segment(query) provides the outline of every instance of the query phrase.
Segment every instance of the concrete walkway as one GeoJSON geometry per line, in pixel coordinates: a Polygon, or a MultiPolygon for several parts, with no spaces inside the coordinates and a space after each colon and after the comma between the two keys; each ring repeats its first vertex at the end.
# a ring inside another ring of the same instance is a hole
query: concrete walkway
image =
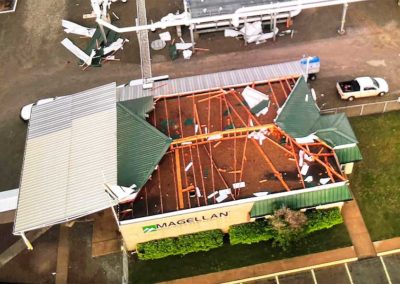
{"type": "MultiPolygon", "coordinates": [[[[27,248],[22,238],[21,238],[13,244],[2,253],[0,255],[0,267],[4,266],[4,265],[10,261],[24,250],[27,249],[27,248]]],[[[31,231],[26,233],[26,236],[31,243],[32,243],[42,235],[50,229],[50,227],[46,227],[38,230],[31,231]]]]}
{"type": "Polygon", "coordinates": [[[342,209],[342,215],[350,237],[354,247],[356,254],[359,259],[373,257],[377,255],[369,234],[358,206],[355,200],[345,203],[342,209]]]}
{"type": "Polygon", "coordinates": [[[396,238],[389,239],[381,241],[375,241],[374,244],[375,249],[378,254],[379,255],[390,254],[396,252],[400,252],[400,237],[396,237],[396,238]]]}
{"type": "Polygon", "coordinates": [[[56,280],[56,284],[67,284],[68,282],[68,277],[69,255],[70,249],[69,244],[69,232],[70,228],[64,225],[60,225],[59,241],[58,244],[57,259],[56,280]]]}
{"type": "Polygon", "coordinates": [[[164,282],[163,283],[183,284],[184,283],[200,283],[204,284],[215,283],[221,283],[243,279],[262,276],[282,272],[291,272],[300,271],[305,269],[314,268],[322,266],[337,264],[357,260],[353,247],[348,247],[339,249],[292,258],[254,265],[245,267],[207,274],[164,282]]]}

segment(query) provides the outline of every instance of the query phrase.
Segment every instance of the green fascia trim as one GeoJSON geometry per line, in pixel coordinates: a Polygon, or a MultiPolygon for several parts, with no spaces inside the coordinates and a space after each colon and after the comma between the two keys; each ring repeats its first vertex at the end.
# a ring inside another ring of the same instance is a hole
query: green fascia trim
{"type": "Polygon", "coordinates": [[[297,138],[307,136],[312,133],[311,129],[312,127],[320,117],[319,109],[313,98],[310,90],[304,77],[300,77],[297,82],[292,91],[275,120],[278,126],[291,136],[297,138]]]}
{"type": "Polygon", "coordinates": [[[117,151],[118,173],[118,184],[122,186],[130,186],[135,183],[138,190],[145,184],[168,149],[173,140],[166,136],[141,117],[128,109],[121,104],[117,104],[117,151]]]}
{"type": "Polygon", "coordinates": [[[275,211],[283,206],[285,206],[291,209],[299,209],[312,207],[339,202],[351,200],[353,199],[349,187],[346,185],[339,186],[315,191],[308,191],[290,195],[282,196],[276,198],[272,198],[255,202],[251,210],[250,215],[252,218],[265,216],[271,214],[275,211]]]}
{"type": "Polygon", "coordinates": [[[122,105],[130,111],[144,119],[146,118],[147,114],[153,110],[154,108],[154,101],[152,96],[146,96],[148,97],[144,97],[126,101],[116,103],[122,105]]]}
{"type": "Polygon", "coordinates": [[[340,164],[344,164],[354,162],[360,161],[363,159],[359,148],[358,146],[356,146],[352,147],[339,149],[335,149],[335,152],[337,156],[340,163],[340,164]]]}
{"type": "Polygon", "coordinates": [[[270,101],[268,100],[262,100],[261,102],[252,108],[250,109],[251,113],[256,114],[260,113],[259,112],[267,107],[269,107],[270,101]]]}

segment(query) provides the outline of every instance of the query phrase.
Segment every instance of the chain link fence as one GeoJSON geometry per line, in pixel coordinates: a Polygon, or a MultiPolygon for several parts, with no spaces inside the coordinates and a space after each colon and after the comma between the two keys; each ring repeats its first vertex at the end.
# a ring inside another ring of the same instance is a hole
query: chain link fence
{"type": "Polygon", "coordinates": [[[360,116],[373,114],[384,113],[392,111],[400,110],[400,97],[399,99],[381,102],[373,103],[368,103],[364,104],[347,106],[329,109],[325,109],[321,110],[321,114],[329,114],[342,112],[346,113],[346,115],[350,117],[355,116],[360,116]]]}

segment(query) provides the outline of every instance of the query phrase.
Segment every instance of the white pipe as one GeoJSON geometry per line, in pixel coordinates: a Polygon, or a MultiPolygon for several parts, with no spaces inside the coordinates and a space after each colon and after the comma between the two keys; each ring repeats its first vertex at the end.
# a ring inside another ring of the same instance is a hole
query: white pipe
{"type": "Polygon", "coordinates": [[[95,21],[100,24],[119,33],[132,32],[136,32],[141,30],[162,29],[182,25],[189,26],[193,24],[198,25],[207,22],[229,21],[236,17],[242,18],[263,15],[263,14],[282,13],[289,12],[293,10],[316,8],[335,5],[366,1],[368,0],[296,0],[298,1],[283,2],[274,4],[251,7],[243,8],[238,9],[235,14],[231,14],[212,16],[197,18],[192,18],[188,16],[184,19],[180,20],[160,22],[139,26],[135,26],[120,28],[113,25],[99,18],[95,21]]]}

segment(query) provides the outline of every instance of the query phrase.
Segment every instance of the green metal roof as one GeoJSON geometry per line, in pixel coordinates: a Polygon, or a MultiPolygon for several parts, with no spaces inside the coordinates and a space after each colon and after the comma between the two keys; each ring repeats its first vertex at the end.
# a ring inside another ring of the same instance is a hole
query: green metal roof
{"type": "Polygon", "coordinates": [[[311,94],[311,92],[304,77],[300,77],[282,108],[275,121],[280,128],[281,128],[291,136],[296,138],[307,136],[311,134],[310,130],[320,116],[319,109],[314,100],[311,94]]]}
{"type": "Polygon", "coordinates": [[[321,139],[323,140],[332,147],[343,145],[358,143],[358,141],[348,120],[347,116],[343,112],[338,114],[326,115],[322,115],[313,126],[311,130],[313,132],[321,139]]]}
{"type": "Polygon", "coordinates": [[[358,146],[354,146],[352,147],[339,149],[335,149],[335,152],[337,156],[340,163],[343,164],[349,163],[352,162],[360,161],[362,160],[362,156],[358,146]]]}
{"type": "Polygon", "coordinates": [[[136,114],[124,106],[120,102],[117,105],[117,143],[118,179],[118,185],[125,186],[130,186],[135,183],[139,190],[146,182],[168,149],[172,140],[151,125],[144,119],[140,115],[136,114]]]}
{"type": "MultiPolygon", "coordinates": [[[[319,109],[312,96],[309,88],[303,76],[297,82],[291,93],[282,108],[275,121],[277,125],[291,136],[296,138],[303,137],[314,134],[322,140],[332,147],[341,146],[351,144],[357,144],[358,141],[348,120],[347,116],[343,113],[328,115],[320,115],[319,109]]],[[[352,155],[347,155],[343,161],[354,162],[350,158],[352,155]]],[[[359,155],[354,155],[355,161],[362,159],[360,152],[359,155]]]]}
{"type": "Polygon", "coordinates": [[[340,186],[313,191],[307,191],[296,194],[289,195],[272,198],[255,202],[251,210],[250,215],[252,218],[256,217],[260,217],[272,214],[276,210],[284,206],[293,209],[299,209],[313,207],[321,205],[328,204],[345,201],[352,200],[352,195],[348,186],[346,185],[340,185],[340,186]]]}
{"type": "Polygon", "coordinates": [[[126,101],[120,102],[119,103],[132,112],[138,115],[143,118],[146,118],[147,113],[148,113],[154,109],[154,104],[153,97],[151,96],[146,96],[148,97],[144,97],[126,101]]]}
{"type": "Polygon", "coordinates": [[[258,114],[259,112],[267,107],[269,107],[270,101],[268,100],[263,100],[258,104],[256,105],[252,108],[249,110],[254,114],[258,114]]]}

